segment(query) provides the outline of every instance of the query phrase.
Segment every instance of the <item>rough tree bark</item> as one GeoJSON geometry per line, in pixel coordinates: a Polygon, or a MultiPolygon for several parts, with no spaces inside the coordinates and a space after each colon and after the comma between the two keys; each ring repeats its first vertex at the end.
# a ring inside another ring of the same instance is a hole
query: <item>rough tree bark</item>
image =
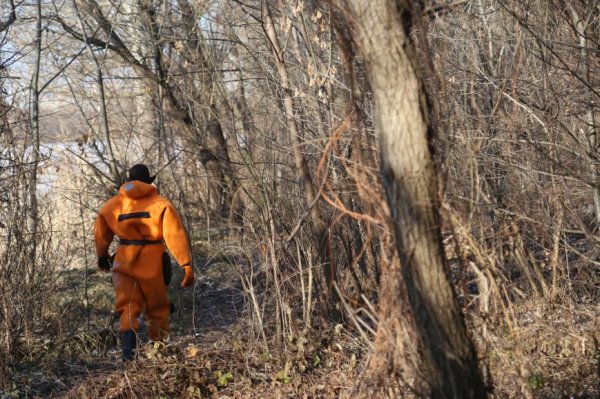
{"type": "Polygon", "coordinates": [[[416,323],[417,332],[424,346],[424,370],[434,398],[486,398],[486,390],[478,368],[475,350],[467,335],[465,324],[454,294],[441,241],[437,192],[437,176],[428,142],[429,124],[423,85],[418,75],[416,64],[417,58],[408,32],[420,13],[414,11],[410,0],[347,0],[360,47],[366,64],[376,111],[376,121],[381,139],[381,170],[387,198],[392,214],[397,246],[401,261],[403,273],[416,323]]]}

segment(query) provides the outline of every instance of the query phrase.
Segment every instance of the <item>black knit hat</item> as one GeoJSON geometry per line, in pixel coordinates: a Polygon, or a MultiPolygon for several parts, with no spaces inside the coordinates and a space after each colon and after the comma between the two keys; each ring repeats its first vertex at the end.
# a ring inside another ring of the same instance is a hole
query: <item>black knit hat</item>
{"type": "Polygon", "coordinates": [[[150,176],[149,170],[147,166],[143,164],[137,164],[132,167],[129,172],[129,181],[137,180],[145,183],[150,184],[155,180],[156,176],[150,176]]]}

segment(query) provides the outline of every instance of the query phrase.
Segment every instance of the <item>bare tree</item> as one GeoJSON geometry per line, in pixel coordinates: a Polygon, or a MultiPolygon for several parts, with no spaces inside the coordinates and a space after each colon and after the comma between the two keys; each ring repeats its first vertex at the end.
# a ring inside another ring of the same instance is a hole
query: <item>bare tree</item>
{"type": "MultiPolygon", "coordinates": [[[[580,47],[581,59],[583,66],[582,76],[588,84],[585,88],[585,101],[587,109],[584,116],[585,126],[583,133],[587,139],[589,153],[595,157],[598,150],[598,132],[597,109],[596,101],[600,95],[594,89],[595,78],[592,71],[592,61],[589,53],[594,50],[589,46],[590,38],[593,33],[593,23],[594,15],[597,15],[598,10],[588,6],[579,11],[573,4],[567,4],[572,17],[572,24],[580,47]]],[[[597,224],[600,225],[600,189],[599,164],[596,159],[590,159],[590,172],[592,192],[597,224]]]]}
{"type": "Polygon", "coordinates": [[[0,33],[3,32],[9,28],[16,20],[16,6],[14,2],[14,0],[9,0],[10,9],[10,13],[5,21],[0,21],[0,33]]]}
{"type": "Polygon", "coordinates": [[[284,107],[292,144],[295,165],[297,173],[301,180],[310,214],[315,242],[319,252],[326,283],[327,294],[332,306],[330,312],[332,319],[339,320],[340,315],[336,307],[339,301],[338,295],[333,287],[336,280],[336,265],[332,264],[329,253],[330,249],[328,229],[317,204],[318,199],[308,165],[303,152],[303,144],[294,102],[288,71],[285,63],[284,52],[280,44],[267,0],[262,0],[262,10],[263,26],[270,43],[281,83],[284,107]]]}
{"type": "MultiPolygon", "coordinates": [[[[37,247],[38,215],[37,186],[38,168],[40,160],[40,140],[39,117],[39,83],[42,48],[42,11],[41,0],[36,0],[36,24],[34,50],[35,55],[30,88],[30,115],[31,155],[31,168],[29,176],[29,216],[28,223],[31,247],[30,252],[30,257],[32,265],[36,264],[37,247]]],[[[31,268],[31,272],[36,273],[35,266],[31,268]]]]}
{"type": "MultiPolygon", "coordinates": [[[[101,129],[108,154],[109,168],[113,180],[113,184],[117,187],[122,183],[123,179],[122,174],[118,167],[115,155],[113,150],[113,146],[110,132],[108,114],[106,104],[106,97],[104,83],[104,75],[101,60],[99,60],[90,43],[89,36],[83,20],[81,16],[77,5],[77,1],[73,0],[73,5],[87,48],[96,69],[96,78],[95,80],[98,92],[98,101],[100,105],[100,117],[101,129]]],[[[105,52],[108,49],[104,48],[105,52]]]]}
{"type": "Polygon", "coordinates": [[[59,16],[55,16],[67,32],[77,39],[114,52],[140,76],[147,80],[150,86],[159,85],[171,109],[171,113],[195,135],[198,146],[197,157],[207,170],[212,170],[214,175],[218,180],[218,193],[223,197],[219,199],[220,213],[227,215],[234,194],[238,186],[235,172],[232,167],[227,143],[214,99],[213,87],[216,81],[210,71],[215,68],[207,55],[200,28],[196,23],[197,10],[186,0],[180,0],[177,5],[157,2],[142,2],[138,3],[142,26],[147,33],[147,39],[153,54],[148,60],[139,58],[133,49],[140,46],[140,43],[129,42],[122,36],[117,27],[105,14],[101,6],[95,1],[87,1],[78,3],[83,18],[89,23],[94,22],[96,29],[90,29],[94,33],[88,35],[75,29],[59,16]],[[179,33],[183,31],[185,46],[174,47],[174,40],[165,40],[159,36],[158,25],[169,22],[175,24],[168,28],[179,33]],[[196,89],[195,84],[180,84],[172,75],[172,69],[182,70],[180,75],[182,80],[199,78],[200,89],[196,89]],[[178,12],[172,14],[173,19],[180,18],[177,22],[168,20],[158,21],[160,9],[176,8],[178,12]],[[162,53],[172,53],[177,55],[172,58],[166,57],[162,53]],[[183,65],[201,69],[191,71],[183,65]],[[204,113],[204,129],[200,116],[204,113]]]}

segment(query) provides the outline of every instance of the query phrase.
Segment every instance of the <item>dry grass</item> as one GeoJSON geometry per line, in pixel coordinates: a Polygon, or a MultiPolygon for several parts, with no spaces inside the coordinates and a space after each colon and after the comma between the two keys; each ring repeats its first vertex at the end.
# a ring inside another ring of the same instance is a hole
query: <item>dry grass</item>
{"type": "Polygon", "coordinates": [[[291,342],[286,351],[277,353],[255,352],[236,339],[242,331],[231,332],[210,345],[201,339],[184,338],[164,346],[147,344],[142,348],[136,361],[124,364],[116,361],[118,369],[91,374],[79,379],[69,391],[58,396],[69,398],[164,398],[228,397],[235,398],[258,397],[350,397],[349,392],[358,373],[358,366],[363,347],[341,329],[312,338],[316,345],[310,345],[303,349],[291,342]]]}
{"type": "Polygon", "coordinates": [[[487,348],[486,355],[498,397],[510,397],[529,396],[539,398],[561,398],[565,397],[584,398],[598,397],[598,341],[600,337],[600,306],[594,305],[570,307],[562,304],[549,304],[543,301],[529,301],[513,307],[514,323],[509,327],[505,325],[493,330],[489,330],[485,342],[479,342],[487,348]]]}

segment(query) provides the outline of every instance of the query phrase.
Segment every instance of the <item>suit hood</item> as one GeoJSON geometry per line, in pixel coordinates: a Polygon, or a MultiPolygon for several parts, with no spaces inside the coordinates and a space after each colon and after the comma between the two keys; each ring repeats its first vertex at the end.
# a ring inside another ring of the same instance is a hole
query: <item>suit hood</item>
{"type": "Polygon", "coordinates": [[[155,186],[136,180],[124,183],[120,188],[119,193],[124,196],[132,199],[136,199],[151,194],[158,192],[155,186]]]}

